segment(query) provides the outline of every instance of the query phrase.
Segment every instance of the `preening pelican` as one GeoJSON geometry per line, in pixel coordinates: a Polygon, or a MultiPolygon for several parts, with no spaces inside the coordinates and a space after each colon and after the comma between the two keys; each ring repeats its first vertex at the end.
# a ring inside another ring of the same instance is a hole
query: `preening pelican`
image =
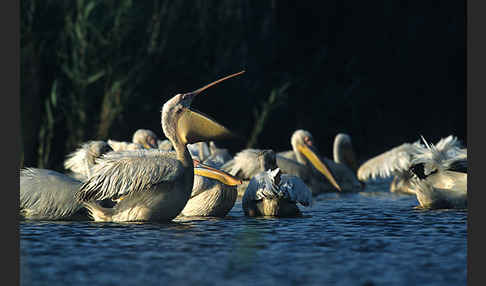
{"type": "MultiPolygon", "coordinates": [[[[393,175],[393,180],[390,186],[390,191],[414,195],[416,190],[415,185],[411,185],[412,174],[408,171],[412,166],[412,161],[416,155],[424,152],[424,147],[419,141],[412,143],[404,143],[390,150],[368,160],[360,166],[357,173],[359,179],[364,181],[370,178],[374,179],[378,177],[385,178],[393,175]]],[[[440,153],[455,152],[450,150],[459,150],[461,147],[460,143],[455,136],[451,135],[442,139],[434,146],[440,153]]]]}
{"type": "Polygon", "coordinates": [[[182,211],[190,197],[193,188],[194,174],[193,161],[187,148],[187,144],[213,139],[226,138],[233,136],[231,132],[221,125],[201,114],[191,110],[190,106],[194,98],[204,90],[222,81],[243,73],[243,71],[218,80],[190,93],[177,94],[162,106],[161,123],[164,134],[170,140],[175,151],[171,152],[154,149],[114,152],[109,153],[100,158],[94,167],[92,176],[80,187],[76,194],[76,198],[83,203],[95,221],[112,221],[116,222],[131,221],[170,221],[182,211]],[[118,200],[117,204],[111,208],[102,207],[94,201],[104,199],[118,200]]]}
{"type": "Polygon", "coordinates": [[[417,199],[421,207],[428,208],[467,208],[467,150],[458,148],[449,142],[439,141],[438,145],[428,144],[422,136],[425,146],[420,146],[417,151],[412,160],[410,170],[412,174],[411,184],[414,188],[417,199]],[[449,145],[447,146],[440,146],[441,143],[449,145]]]}
{"type": "Polygon", "coordinates": [[[88,141],[90,142],[83,143],[78,149],[71,153],[67,155],[64,165],[65,169],[72,171],[69,175],[81,181],[85,180],[90,174],[90,169],[95,165],[95,159],[100,157],[104,154],[114,150],[106,142],[102,141],[88,141]]]}
{"type": "Polygon", "coordinates": [[[236,186],[242,183],[240,180],[220,170],[213,168],[194,159],[194,183],[191,196],[179,217],[200,216],[223,217],[231,210],[235,203],[237,196],[236,186]]]}
{"type": "Polygon", "coordinates": [[[312,193],[307,187],[301,179],[295,176],[283,174],[281,170],[277,167],[276,156],[272,150],[263,150],[257,156],[260,169],[266,170],[255,175],[250,181],[242,199],[242,207],[246,216],[270,216],[283,217],[300,216],[301,212],[296,204],[299,203],[305,206],[310,206],[312,199],[312,193]]]}

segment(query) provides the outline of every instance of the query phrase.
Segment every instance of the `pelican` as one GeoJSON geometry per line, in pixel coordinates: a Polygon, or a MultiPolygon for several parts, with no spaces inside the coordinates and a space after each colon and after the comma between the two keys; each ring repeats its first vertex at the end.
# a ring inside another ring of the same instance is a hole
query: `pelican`
{"type": "Polygon", "coordinates": [[[220,168],[227,162],[232,159],[232,157],[227,149],[218,148],[214,142],[215,141],[210,141],[209,144],[206,142],[199,142],[195,144],[189,144],[188,148],[193,158],[204,163],[205,164],[214,168],[220,168]]]}
{"type": "Polygon", "coordinates": [[[69,175],[77,179],[82,181],[86,179],[90,174],[90,170],[95,163],[95,159],[108,152],[113,151],[110,145],[103,141],[88,141],[88,142],[81,144],[80,147],[73,152],[67,155],[64,164],[65,169],[72,171],[69,175]]]}
{"type": "Polygon", "coordinates": [[[205,159],[204,163],[217,168],[221,168],[224,164],[232,159],[232,157],[227,149],[217,147],[213,140],[209,142],[209,147],[210,153],[209,157],[205,159]]]}
{"type": "Polygon", "coordinates": [[[163,105],[161,113],[161,123],[164,134],[170,140],[175,151],[168,152],[157,149],[149,149],[129,151],[113,152],[104,155],[93,168],[93,173],[90,177],[79,189],[76,194],[76,198],[83,203],[95,221],[111,221],[115,222],[136,221],[169,221],[176,217],[182,211],[190,197],[193,188],[194,174],[193,162],[186,145],[206,140],[233,137],[232,133],[224,127],[203,115],[190,109],[193,99],[204,90],[220,82],[243,73],[243,71],[220,79],[192,92],[176,95],[163,105]],[[118,204],[111,208],[102,207],[93,200],[116,199],[118,204]]]}
{"type": "MultiPolygon", "coordinates": [[[[390,186],[390,191],[392,192],[415,195],[416,186],[411,184],[412,175],[409,171],[412,165],[412,161],[417,154],[423,153],[423,145],[418,141],[411,143],[404,143],[368,160],[359,167],[357,174],[359,179],[364,181],[370,178],[374,179],[378,177],[385,178],[393,175],[393,180],[390,186]]],[[[441,139],[435,146],[438,151],[447,153],[461,148],[459,142],[456,137],[451,135],[441,139]]]]}
{"type": "Polygon", "coordinates": [[[136,150],[138,150],[146,148],[142,145],[137,143],[129,142],[118,141],[110,139],[108,139],[107,142],[114,151],[136,150]]]}
{"type": "Polygon", "coordinates": [[[20,216],[25,219],[50,220],[79,220],[88,218],[86,211],[80,203],[76,201],[74,195],[77,189],[82,185],[81,181],[53,170],[34,168],[25,168],[20,171],[20,216]]]}
{"type": "MultiPolygon", "coordinates": [[[[298,130],[293,133],[291,140],[293,151],[281,152],[276,155],[276,161],[279,168],[284,173],[300,177],[311,190],[315,194],[336,189],[340,191],[341,189],[326,163],[321,160],[313,143],[312,136],[308,131],[302,130],[298,130]]],[[[232,175],[237,177],[243,180],[243,184],[238,187],[239,196],[243,194],[251,178],[262,171],[257,159],[258,154],[263,150],[257,149],[245,149],[236,154],[233,159],[224,164],[221,168],[232,175]]]]}
{"type": "Polygon", "coordinates": [[[172,151],[174,150],[171,143],[168,139],[163,139],[165,140],[157,140],[158,149],[166,151],[172,151]]]}
{"type": "MultiPolygon", "coordinates": [[[[302,165],[307,166],[307,169],[311,170],[308,175],[301,177],[310,188],[314,194],[326,192],[332,192],[336,191],[349,192],[359,191],[361,187],[357,179],[346,165],[338,161],[333,161],[319,155],[312,134],[306,130],[299,129],[294,132],[291,137],[291,142],[292,150],[278,153],[278,155],[297,162],[302,165]],[[322,176],[323,174],[327,179],[326,181],[322,176]]],[[[338,159],[344,160],[345,163],[354,164],[355,160],[349,136],[344,134],[340,134],[335,138],[334,146],[335,160],[338,159]]],[[[277,164],[280,166],[282,160],[277,156],[277,164]]],[[[281,171],[288,171],[284,166],[281,171]]],[[[290,174],[299,175],[298,173],[289,172],[290,174]]]]}
{"type": "Polygon", "coordinates": [[[139,129],[135,131],[132,138],[132,142],[128,142],[118,141],[110,139],[108,140],[108,144],[112,147],[114,151],[133,150],[137,150],[145,148],[147,149],[154,148],[158,148],[158,138],[156,134],[152,131],[147,129],[139,129]]]}
{"type": "Polygon", "coordinates": [[[20,214],[22,218],[27,219],[50,220],[73,220],[88,219],[87,212],[80,203],[75,200],[74,193],[90,175],[90,170],[95,164],[95,160],[113,149],[104,141],[90,141],[83,144],[75,151],[67,155],[64,165],[66,169],[71,171],[68,175],[52,170],[33,168],[27,168],[20,170],[20,214]]]}
{"type": "Polygon", "coordinates": [[[312,199],[312,193],[307,187],[301,179],[295,176],[283,174],[281,170],[277,167],[276,156],[272,150],[263,150],[258,155],[258,163],[263,171],[257,174],[251,179],[242,199],[242,207],[246,216],[266,216],[285,217],[300,216],[301,212],[296,204],[297,202],[305,206],[310,206],[312,199]]]}
{"type": "Polygon", "coordinates": [[[132,141],[133,143],[137,143],[148,149],[153,148],[158,148],[158,136],[152,130],[146,129],[139,129],[133,134],[132,141]]]}
{"type": "Polygon", "coordinates": [[[342,192],[358,192],[363,190],[365,184],[359,180],[356,174],[357,170],[357,163],[353,147],[352,148],[351,138],[348,134],[340,133],[335,136],[333,147],[333,160],[323,157],[321,159],[328,167],[334,176],[337,182],[341,188],[342,192]]]}
{"type": "Polygon", "coordinates": [[[411,184],[414,188],[417,199],[421,207],[426,208],[467,208],[467,151],[453,146],[448,148],[443,146],[437,146],[430,144],[422,137],[425,146],[420,146],[411,162],[410,172],[412,175],[411,184]]]}
{"type": "Polygon", "coordinates": [[[240,180],[220,170],[216,169],[204,164],[197,160],[194,160],[194,183],[191,196],[181,213],[178,217],[202,216],[223,217],[231,210],[235,203],[237,196],[236,186],[242,183],[240,180]]]}
{"type": "MultiPolygon", "coordinates": [[[[20,170],[20,216],[25,219],[50,220],[85,220],[89,219],[88,214],[80,202],[75,200],[74,195],[76,191],[90,175],[91,170],[95,164],[95,160],[108,152],[112,151],[111,147],[104,141],[90,141],[80,145],[78,149],[68,155],[64,163],[65,168],[71,171],[68,175],[52,170],[33,168],[27,168],[20,170]]],[[[105,205],[111,203],[107,200],[99,203],[105,205]]]]}

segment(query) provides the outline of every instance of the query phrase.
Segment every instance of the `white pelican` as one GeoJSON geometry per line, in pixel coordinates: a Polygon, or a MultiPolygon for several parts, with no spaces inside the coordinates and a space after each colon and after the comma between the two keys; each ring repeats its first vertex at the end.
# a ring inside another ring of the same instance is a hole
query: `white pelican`
{"type": "Polygon", "coordinates": [[[33,168],[25,168],[20,171],[20,195],[19,200],[20,204],[19,208],[21,217],[25,219],[50,220],[71,220],[88,219],[87,212],[79,202],[75,199],[74,195],[77,189],[82,185],[81,181],[61,173],[52,170],[33,168]]]}
{"type": "Polygon", "coordinates": [[[200,161],[206,165],[210,166],[214,168],[220,168],[227,162],[232,159],[232,157],[227,149],[218,148],[214,142],[215,141],[210,141],[209,144],[206,142],[199,142],[195,144],[188,144],[188,148],[193,158],[200,161]]]}
{"type": "Polygon", "coordinates": [[[158,149],[166,151],[170,151],[174,150],[171,143],[168,139],[163,139],[165,140],[157,140],[158,149]]]}
{"type": "MultiPolygon", "coordinates": [[[[359,167],[357,174],[359,179],[364,181],[370,178],[374,179],[378,177],[385,178],[393,175],[393,180],[390,186],[390,191],[393,192],[415,195],[415,186],[411,184],[412,174],[408,171],[412,165],[412,161],[415,155],[423,152],[423,145],[418,141],[411,144],[409,143],[404,143],[368,160],[359,167]]],[[[455,136],[450,135],[450,136],[441,139],[435,146],[440,152],[452,152],[449,150],[454,150],[461,148],[460,143],[455,136]]]]}
{"type": "Polygon", "coordinates": [[[221,148],[217,147],[214,141],[210,141],[209,144],[210,153],[209,157],[205,159],[204,163],[213,167],[220,168],[227,162],[231,160],[233,158],[228,150],[228,149],[221,148]]]}
{"type": "Polygon", "coordinates": [[[145,149],[158,148],[158,138],[156,134],[152,131],[147,129],[139,129],[135,131],[132,138],[132,142],[128,142],[118,141],[110,139],[108,140],[108,144],[112,147],[114,151],[137,150],[145,148],[145,149]]]}
{"type": "Polygon", "coordinates": [[[152,130],[146,129],[139,129],[133,134],[132,141],[133,143],[137,143],[148,149],[153,148],[158,148],[158,136],[152,130]]]}
{"type": "Polygon", "coordinates": [[[144,149],[146,148],[142,145],[137,143],[130,142],[118,141],[110,139],[108,139],[107,142],[114,151],[119,152],[117,151],[136,150],[144,149]]]}
{"type": "Polygon", "coordinates": [[[104,155],[94,167],[92,176],[80,187],[76,194],[76,198],[82,201],[95,221],[112,221],[116,222],[133,221],[170,221],[182,211],[191,195],[194,178],[194,172],[193,161],[186,146],[188,144],[206,140],[231,137],[232,133],[222,126],[201,114],[191,110],[190,106],[194,98],[204,90],[222,81],[243,73],[243,71],[220,79],[193,92],[182,94],[177,94],[163,105],[161,117],[161,123],[164,134],[170,140],[175,151],[171,152],[154,149],[114,152],[104,155]],[[93,200],[116,199],[118,204],[111,208],[104,208],[93,200]]]}
{"type": "Polygon", "coordinates": [[[242,207],[246,216],[266,216],[285,217],[300,216],[301,213],[297,205],[297,202],[305,206],[310,206],[312,199],[312,193],[299,177],[290,175],[282,174],[282,172],[277,166],[275,153],[271,150],[264,150],[259,153],[257,158],[263,172],[256,174],[250,181],[242,199],[242,207]]]}
{"type": "MultiPolygon", "coordinates": [[[[77,202],[74,197],[75,192],[90,175],[90,171],[95,164],[95,160],[108,152],[112,151],[111,147],[104,141],[90,141],[82,144],[75,152],[68,155],[64,163],[65,168],[72,171],[66,175],[52,170],[33,168],[27,168],[20,170],[20,215],[25,219],[50,220],[74,220],[89,219],[87,212],[84,208],[81,203],[77,202]]],[[[106,205],[109,201],[99,202],[106,205]]]]}
{"type": "Polygon", "coordinates": [[[102,141],[88,141],[90,142],[83,143],[78,149],[71,153],[67,155],[64,164],[65,169],[72,171],[69,175],[75,178],[82,181],[86,179],[90,174],[90,170],[95,163],[95,159],[100,157],[104,154],[114,150],[106,142],[102,141]]]}
{"type": "Polygon", "coordinates": [[[191,196],[181,213],[178,217],[200,216],[223,217],[231,210],[235,203],[237,196],[236,186],[242,183],[240,180],[222,171],[206,165],[194,159],[194,183],[191,196]]]}
{"type": "Polygon", "coordinates": [[[351,138],[348,134],[340,133],[335,136],[333,150],[333,161],[321,156],[321,160],[326,163],[326,164],[334,176],[337,182],[341,188],[342,192],[358,192],[363,190],[365,184],[359,180],[356,174],[357,168],[357,163],[353,147],[352,148],[351,138]]]}
{"type": "Polygon", "coordinates": [[[417,199],[421,207],[428,208],[467,208],[467,151],[456,147],[439,146],[440,141],[436,146],[432,144],[428,144],[422,136],[425,146],[420,146],[411,163],[410,171],[413,175],[410,181],[414,188],[417,199]]]}
{"type": "MultiPolygon", "coordinates": [[[[81,186],[83,182],[70,176],[51,170],[34,168],[25,168],[20,171],[20,215],[23,219],[46,220],[90,220],[88,213],[81,203],[75,199],[75,193],[81,186]]],[[[236,199],[236,187],[241,181],[225,173],[195,161],[194,178],[194,185],[191,198],[183,211],[187,215],[224,217],[233,206],[236,199]]],[[[113,201],[109,199],[97,202],[101,205],[107,207],[112,207],[118,200],[113,201]]]]}
{"type": "MultiPolygon", "coordinates": [[[[300,177],[315,195],[324,191],[329,191],[335,188],[340,191],[341,188],[336,181],[333,174],[329,170],[327,163],[322,161],[313,145],[312,137],[309,132],[302,130],[296,130],[291,138],[291,143],[294,151],[281,152],[276,155],[276,161],[278,166],[283,173],[300,177]]],[[[246,149],[236,154],[233,159],[224,164],[221,168],[231,174],[243,180],[243,184],[237,187],[239,195],[243,193],[250,179],[254,176],[262,171],[257,159],[257,155],[263,150],[257,149],[246,149]]]]}

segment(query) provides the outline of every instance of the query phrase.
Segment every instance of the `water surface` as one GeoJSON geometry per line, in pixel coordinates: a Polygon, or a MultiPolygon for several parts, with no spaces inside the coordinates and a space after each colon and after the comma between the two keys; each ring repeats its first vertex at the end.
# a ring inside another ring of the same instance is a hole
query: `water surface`
{"type": "Polygon", "coordinates": [[[21,285],[212,285],[216,284],[231,285],[466,285],[467,210],[424,210],[415,208],[418,203],[414,196],[393,194],[388,191],[389,180],[368,185],[367,190],[357,194],[327,194],[316,197],[311,208],[300,207],[305,217],[283,219],[245,218],[239,200],[225,219],[192,219],[164,224],[156,223],[115,223],[24,221],[20,222],[20,263],[21,285]]]}

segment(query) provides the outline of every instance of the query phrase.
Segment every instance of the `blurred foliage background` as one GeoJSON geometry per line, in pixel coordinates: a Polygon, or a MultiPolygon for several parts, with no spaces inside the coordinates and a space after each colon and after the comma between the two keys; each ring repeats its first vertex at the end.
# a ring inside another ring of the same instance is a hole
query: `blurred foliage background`
{"type": "Polygon", "coordinates": [[[290,137],[295,128],[307,129],[313,134],[322,154],[331,158],[333,138],[339,131],[351,134],[359,159],[363,160],[404,142],[414,142],[422,135],[434,142],[450,134],[457,135],[466,145],[465,34],[465,3],[460,1],[406,1],[394,0],[372,1],[347,0],[311,1],[267,1],[179,0],[175,1],[83,0],[70,1],[56,0],[21,0],[21,166],[37,167],[63,170],[62,163],[66,155],[84,141],[110,139],[130,141],[134,131],[139,128],[151,129],[163,138],[160,122],[160,110],[164,102],[175,94],[193,90],[218,78],[245,69],[246,73],[211,89],[193,102],[193,107],[209,115],[240,135],[243,139],[220,142],[219,146],[227,148],[234,153],[246,147],[272,148],[278,151],[290,149],[290,137]]]}

